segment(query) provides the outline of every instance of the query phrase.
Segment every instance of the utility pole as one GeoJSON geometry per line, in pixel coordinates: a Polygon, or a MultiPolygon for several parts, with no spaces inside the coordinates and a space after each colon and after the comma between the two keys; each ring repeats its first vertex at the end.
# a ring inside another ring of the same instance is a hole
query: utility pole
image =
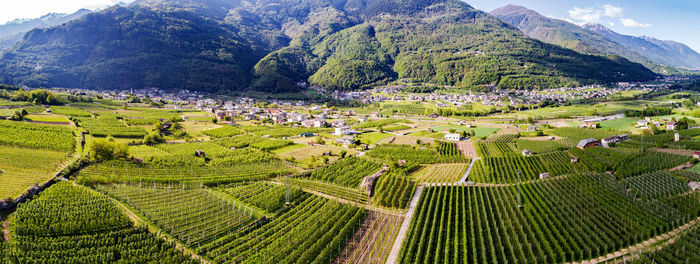
{"type": "Polygon", "coordinates": [[[285,173],[286,177],[286,199],[285,206],[288,207],[291,205],[289,199],[289,194],[290,190],[289,185],[289,164],[285,163],[286,171],[285,173]]]}
{"type": "Polygon", "coordinates": [[[520,182],[521,184],[520,175],[520,169],[518,169],[517,174],[517,198],[518,208],[522,208],[521,197],[521,189],[520,182]]]}

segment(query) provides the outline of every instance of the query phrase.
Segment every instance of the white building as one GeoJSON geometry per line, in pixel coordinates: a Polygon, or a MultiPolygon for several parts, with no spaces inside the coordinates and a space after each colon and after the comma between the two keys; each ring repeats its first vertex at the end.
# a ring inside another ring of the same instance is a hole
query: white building
{"type": "Polygon", "coordinates": [[[335,135],[341,136],[346,135],[348,135],[352,133],[352,131],[349,126],[345,126],[343,127],[339,127],[335,128],[335,135]]]}
{"type": "Polygon", "coordinates": [[[460,141],[461,139],[461,135],[458,133],[446,133],[444,137],[445,140],[452,141],[460,141]]]}

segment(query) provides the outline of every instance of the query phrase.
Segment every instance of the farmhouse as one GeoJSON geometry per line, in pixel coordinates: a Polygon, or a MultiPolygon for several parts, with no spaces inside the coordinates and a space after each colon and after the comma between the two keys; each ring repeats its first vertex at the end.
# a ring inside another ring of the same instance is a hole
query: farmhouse
{"type": "Polygon", "coordinates": [[[640,127],[644,127],[648,125],[648,121],[646,120],[639,120],[638,119],[637,124],[640,127]]]}
{"type": "Polygon", "coordinates": [[[349,135],[353,132],[352,131],[349,126],[342,126],[344,127],[339,127],[335,128],[335,135],[341,136],[344,135],[349,135]]]}
{"type": "Polygon", "coordinates": [[[696,182],[697,181],[693,181],[688,183],[689,187],[694,191],[700,190],[700,183],[696,182]]]}
{"type": "Polygon", "coordinates": [[[540,173],[539,175],[539,179],[545,179],[550,177],[550,174],[548,173],[540,173]]]}
{"type": "Polygon", "coordinates": [[[336,143],[344,145],[350,145],[354,144],[355,140],[354,136],[344,136],[337,139],[336,138],[336,143]]]}
{"type": "Polygon", "coordinates": [[[444,139],[446,140],[453,141],[460,141],[461,139],[461,135],[458,133],[447,133],[444,135],[444,139]]]}
{"type": "Polygon", "coordinates": [[[693,154],[693,158],[698,159],[700,159],[700,151],[695,151],[693,154]]]}
{"type": "Polygon", "coordinates": [[[667,130],[675,130],[677,126],[677,123],[672,121],[666,124],[667,130]]]}
{"type": "Polygon", "coordinates": [[[604,147],[610,147],[610,144],[618,143],[619,142],[629,140],[629,136],[627,134],[623,134],[621,135],[615,135],[608,137],[602,139],[601,142],[604,147]]]}
{"type": "Polygon", "coordinates": [[[522,154],[522,155],[527,157],[528,156],[532,156],[533,154],[533,152],[529,150],[525,149],[521,152],[522,154]]]}
{"type": "Polygon", "coordinates": [[[577,145],[577,146],[579,149],[583,149],[592,147],[596,146],[600,146],[600,141],[594,138],[587,138],[589,139],[584,139],[580,141],[577,145]]]}

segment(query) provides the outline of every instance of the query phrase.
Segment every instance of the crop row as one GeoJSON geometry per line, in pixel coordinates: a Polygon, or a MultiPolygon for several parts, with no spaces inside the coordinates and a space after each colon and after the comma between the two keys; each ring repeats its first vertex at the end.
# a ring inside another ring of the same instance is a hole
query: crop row
{"type": "Polygon", "coordinates": [[[130,206],[164,231],[170,234],[184,243],[194,248],[228,234],[235,232],[253,222],[255,218],[252,209],[246,207],[242,204],[227,200],[205,188],[193,188],[177,185],[139,184],[121,184],[117,185],[98,185],[96,189],[130,206]]]}
{"type": "Polygon", "coordinates": [[[122,121],[120,116],[112,115],[102,115],[95,118],[85,117],[75,118],[81,126],[90,134],[97,137],[102,137],[111,136],[117,138],[140,138],[146,135],[146,131],[139,127],[127,126],[122,121]]]}
{"type": "Polygon", "coordinates": [[[298,204],[308,198],[309,194],[296,187],[291,187],[287,190],[286,186],[271,183],[262,181],[255,181],[257,182],[245,183],[238,183],[217,187],[216,190],[227,194],[247,204],[261,209],[271,213],[275,213],[283,209],[288,197],[292,206],[298,204]]]}
{"type": "Polygon", "coordinates": [[[366,215],[366,211],[353,206],[342,204],[316,196],[311,197],[269,223],[258,227],[247,232],[232,233],[202,247],[200,251],[217,263],[330,263],[345,246],[346,242],[359,227],[366,215]]]}
{"type": "Polygon", "coordinates": [[[363,178],[379,170],[382,165],[372,161],[351,156],[351,157],[341,159],[335,163],[329,166],[315,170],[310,174],[310,179],[333,183],[343,186],[353,188],[358,187],[363,178]]]}
{"type": "Polygon", "coordinates": [[[366,154],[370,157],[390,161],[404,160],[409,162],[425,164],[440,163],[452,163],[465,161],[465,158],[458,152],[451,155],[443,155],[438,153],[434,148],[414,147],[407,145],[399,145],[383,144],[377,146],[366,154]]]}
{"type": "Polygon", "coordinates": [[[73,131],[67,127],[27,123],[21,122],[0,120],[0,145],[4,145],[40,149],[44,149],[67,152],[72,152],[75,145],[75,137],[73,131]]]}
{"type": "Polygon", "coordinates": [[[461,179],[468,167],[468,164],[460,163],[458,164],[438,164],[425,167],[419,170],[412,174],[412,175],[417,182],[426,183],[451,183],[459,181],[461,179]]]}
{"type": "Polygon", "coordinates": [[[658,171],[624,179],[622,183],[626,185],[629,190],[637,192],[644,197],[652,199],[657,199],[672,196],[690,191],[690,189],[686,183],[671,175],[668,172],[658,171]]]}
{"type": "MultiPolygon", "coordinates": [[[[368,194],[359,190],[356,188],[352,188],[341,186],[335,184],[316,181],[299,178],[289,178],[289,183],[302,189],[316,192],[335,197],[343,199],[348,201],[365,204],[369,199],[368,194]]],[[[280,182],[286,182],[286,179],[279,179],[280,182]]]]}
{"type": "Polygon", "coordinates": [[[577,261],[595,258],[639,242],[670,230],[696,217],[653,201],[637,201],[611,176],[605,174],[575,175],[553,180],[522,184],[522,208],[518,207],[516,186],[498,187],[464,186],[429,187],[424,190],[409,228],[409,232],[400,251],[399,263],[544,263],[577,261]]]}

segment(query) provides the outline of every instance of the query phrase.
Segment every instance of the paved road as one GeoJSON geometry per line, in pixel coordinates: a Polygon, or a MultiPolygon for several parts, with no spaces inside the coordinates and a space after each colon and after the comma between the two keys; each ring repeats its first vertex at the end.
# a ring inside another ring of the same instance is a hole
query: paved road
{"type": "Polygon", "coordinates": [[[457,182],[458,184],[465,183],[473,166],[474,165],[476,160],[481,159],[479,158],[475,158],[473,159],[472,159],[470,164],[468,168],[462,178],[457,182]]]}

